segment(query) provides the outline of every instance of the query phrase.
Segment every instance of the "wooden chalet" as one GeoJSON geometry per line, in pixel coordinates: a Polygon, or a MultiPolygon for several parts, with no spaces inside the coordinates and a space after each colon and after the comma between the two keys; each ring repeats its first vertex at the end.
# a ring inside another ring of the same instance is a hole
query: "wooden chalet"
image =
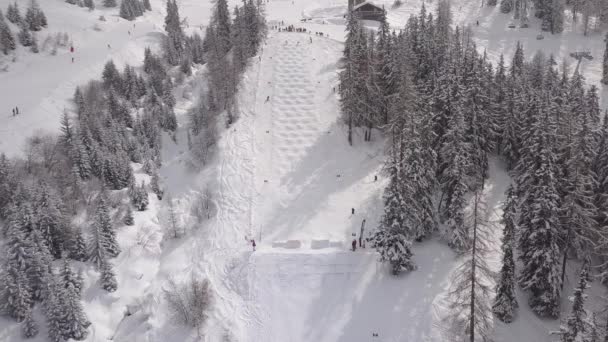
{"type": "Polygon", "coordinates": [[[349,2],[348,6],[349,12],[351,11],[357,15],[359,19],[368,20],[373,20],[380,21],[384,10],[384,9],[374,4],[370,1],[366,0],[348,0],[349,2]]]}

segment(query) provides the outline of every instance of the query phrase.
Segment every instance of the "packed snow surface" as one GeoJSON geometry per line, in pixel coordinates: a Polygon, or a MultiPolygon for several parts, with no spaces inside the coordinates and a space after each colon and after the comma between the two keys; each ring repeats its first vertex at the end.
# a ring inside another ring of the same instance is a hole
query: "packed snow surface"
{"type": "MultiPolygon", "coordinates": [[[[363,143],[362,134],[356,131],[354,147],[348,145],[344,126],[339,120],[337,77],[344,33],[345,0],[271,0],[265,5],[269,26],[283,22],[308,29],[313,34],[270,31],[262,51],[251,60],[238,95],[240,120],[223,132],[215,161],[199,174],[186,168],[185,113],[197,100],[191,96],[178,97],[177,112],[180,125],[177,144],[165,138],[161,175],[184,214],[196,193],[209,187],[216,194],[217,216],[181,241],[167,240],[161,244],[164,232],[157,216],[161,204],[153,202],[147,212],[136,214],[136,228],[118,227],[122,253],[115,261],[120,289],[111,295],[98,290],[95,271],[86,274],[85,309],[94,325],[87,341],[221,341],[226,333],[236,341],[252,342],[409,341],[449,341],[453,339],[440,335],[441,318],[445,315],[449,277],[458,259],[439,238],[413,245],[418,270],[393,278],[371,249],[349,250],[351,239],[358,238],[364,218],[366,233],[376,228],[383,208],[382,193],[387,182],[381,172],[384,155],[384,139],[375,131],[371,143],[363,143]],[[216,292],[214,308],[204,336],[175,325],[168,316],[162,290],[169,278],[185,282],[192,273],[208,278],[216,292]],[[126,307],[136,307],[137,313],[122,320],[126,307]],[[255,238],[258,248],[254,253],[250,240],[255,238]],[[323,38],[313,32],[324,32],[323,38]]],[[[152,1],[153,12],[130,23],[116,17],[116,10],[99,9],[91,12],[60,0],[40,1],[50,25],[40,35],[68,32],[76,51],[60,50],[55,57],[44,51],[37,56],[20,48],[15,62],[4,60],[8,71],[0,73],[0,152],[18,156],[26,138],[41,129],[56,132],[62,110],[71,108],[70,99],[76,86],[99,77],[105,62],[111,58],[119,64],[141,65],[144,47],[158,45],[164,14],[163,1],[152,1]],[[13,118],[11,108],[18,105],[22,114],[13,118]],[[103,14],[107,21],[97,20],[103,14]]],[[[538,40],[538,22],[533,20],[529,29],[508,29],[510,18],[494,8],[480,8],[478,1],[452,0],[455,25],[471,25],[476,43],[495,62],[502,52],[509,61],[517,39],[523,42],[528,57],[538,49],[566,60],[572,50],[589,50],[596,59],[582,64],[581,70],[589,83],[599,85],[603,45],[601,32],[592,32],[586,37],[569,21],[563,34],[538,40]]],[[[556,338],[548,333],[558,328],[557,320],[540,320],[527,309],[525,294],[519,294],[519,316],[511,325],[496,324],[495,341],[551,341],[556,338]]],[[[500,217],[503,194],[510,180],[499,160],[491,160],[490,178],[484,194],[495,221],[500,217]]],[[[180,12],[189,24],[189,33],[207,26],[213,3],[208,0],[181,0],[180,12]]],[[[418,13],[423,1],[411,0],[394,9],[390,0],[378,0],[389,10],[389,20],[395,29],[402,27],[410,15],[418,13]]],[[[19,328],[3,318],[0,322],[0,341],[18,341],[19,328]]],[[[492,233],[494,252],[490,261],[493,268],[498,269],[501,228],[498,224],[492,233]]],[[[197,81],[191,78],[183,88],[197,88],[197,81]]],[[[180,93],[197,95],[196,91],[180,89],[180,93]]],[[[204,75],[204,68],[199,69],[194,78],[204,75]]],[[[566,292],[574,285],[571,280],[565,286],[566,292]]],[[[0,0],[2,10],[10,0],[0,0]]],[[[570,307],[564,294],[563,308],[570,307]]],[[[45,340],[42,331],[37,341],[45,340]]]]}

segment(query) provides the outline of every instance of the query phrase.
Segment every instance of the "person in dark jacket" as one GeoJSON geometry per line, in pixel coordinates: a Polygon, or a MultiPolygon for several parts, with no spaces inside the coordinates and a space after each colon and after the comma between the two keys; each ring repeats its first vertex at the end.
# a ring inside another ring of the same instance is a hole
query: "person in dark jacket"
{"type": "Polygon", "coordinates": [[[351,246],[352,244],[352,251],[355,251],[356,249],[357,243],[356,239],[353,239],[351,246]]]}

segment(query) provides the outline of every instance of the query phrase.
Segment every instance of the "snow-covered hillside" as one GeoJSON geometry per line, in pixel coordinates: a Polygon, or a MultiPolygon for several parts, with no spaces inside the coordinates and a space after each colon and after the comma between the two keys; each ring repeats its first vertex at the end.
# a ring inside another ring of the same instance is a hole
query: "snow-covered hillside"
{"type": "MultiPolygon", "coordinates": [[[[293,25],[305,28],[313,34],[270,31],[259,55],[251,59],[238,95],[239,121],[222,132],[216,159],[199,173],[189,170],[187,163],[186,112],[194,105],[204,68],[200,68],[177,91],[176,113],[179,123],[177,144],[164,138],[163,163],[160,173],[184,218],[198,193],[208,189],[216,194],[217,216],[181,240],[163,240],[163,223],[157,216],[163,209],[161,203],[153,200],[148,211],[135,216],[136,227],[119,227],[118,236],[123,253],[115,260],[119,290],[109,295],[96,288],[96,271],[86,275],[84,307],[93,325],[87,341],[222,341],[227,334],[235,341],[251,342],[416,341],[447,341],[439,332],[445,310],[450,274],[457,264],[457,256],[439,239],[413,245],[417,270],[396,279],[377,260],[377,256],[371,248],[350,252],[350,241],[358,236],[364,219],[366,232],[376,228],[383,210],[382,193],[388,181],[381,173],[385,156],[385,140],[376,134],[372,143],[363,143],[363,132],[356,132],[354,146],[348,146],[345,127],[340,121],[337,74],[343,47],[346,0],[271,0],[265,4],[268,25],[293,25]],[[169,279],[184,281],[193,273],[208,278],[216,294],[214,306],[204,337],[172,323],[162,292],[169,279]],[[122,320],[127,306],[139,308],[139,312],[122,320]],[[249,240],[258,242],[254,253],[249,240]],[[324,32],[323,38],[313,32],[324,32]]],[[[70,107],[75,87],[99,76],[107,60],[140,66],[146,46],[158,46],[165,11],[163,0],[152,0],[153,11],[131,22],[118,18],[115,10],[97,9],[91,12],[60,0],[40,1],[50,24],[38,37],[67,31],[76,51],[62,50],[52,57],[47,50],[35,55],[20,47],[14,61],[2,60],[8,71],[0,73],[0,151],[12,156],[20,156],[25,139],[40,129],[57,132],[62,112],[70,107]],[[20,116],[11,116],[13,106],[19,106],[20,116]]],[[[589,84],[599,85],[604,44],[602,32],[592,32],[586,37],[568,21],[564,34],[537,39],[540,24],[533,19],[529,29],[507,28],[510,18],[494,8],[480,8],[478,1],[451,0],[455,25],[471,25],[478,48],[485,51],[493,62],[503,53],[509,59],[518,40],[523,42],[527,57],[539,50],[563,60],[574,50],[588,50],[596,59],[582,63],[581,70],[589,84]]],[[[519,293],[520,311],[516,321],[508,325],[496,322],[495,341],[554,341],[548,332],[558,330],[559,321],[540,319],[526,308],[526,295],[519,293]]],[[[495,220],[500,216],[503,193],[511,181],[500,161],[492,159],[485,195],[495,220]]],[[[200,31],[207,25],[213,4],[211,0],[180,0],[180,12],[189,24],[189,32],[200,31]]],[[[377,0],[388,9],[388,19],[395,30],[403,26],[410,15],[418,13],[423,0],[407,0],[400,8],[392,9],[393,0],[377,0]]],[[[0,317],[0,341],[20,341],[19,330],[13,322],[0,317]]],[[[500,228],[493,232],[492,268],[498,271],[500,228]]],[[[597,307],[604,288],[596,283],[591,295],[597,307]]],[[[574,286],[574,277],[564,285],[567,292],[574,286]]],[[[608,99],[603,89],[600,93],[604,108],[608,99]]],[[[11,0],[0,0],[0,9],[4,9],[11,0]]],[[[137,180],[148,178],[138,169],[137,180]]],[[[566,294],[561,309],[569,308],[566,294]]],[[[35,341],[44,341],[43,333],[35,341]]]]}

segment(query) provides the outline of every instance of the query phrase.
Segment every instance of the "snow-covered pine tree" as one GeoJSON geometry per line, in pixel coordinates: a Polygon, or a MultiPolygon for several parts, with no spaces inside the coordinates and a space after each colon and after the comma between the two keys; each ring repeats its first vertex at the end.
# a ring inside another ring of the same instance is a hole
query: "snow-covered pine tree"
{"type": "Polygon", "coordinates": [[[144,8],[142,3],[138,0],[122,0],[119,12],[119,16],[127,20],[133,20],[137,17],[143,15],[144,8]]]}
{"type": "Polygon", "coordinates": [[[151,189],[156,195],[158,199],[158,200],[162,200],[164,192],[160,183],[160,180],[158,172],[154,172],[153,176],[152,177],[150,185],[151,185],[151,189]]]}
{"type": "Polygon", "coordinates": [[[582,259],[586,259],[595,247],[596,242],[603,241],[604,233],[597,224],[597,208],[594,201],[595,176],[591,172],[592,163],[595,158],[596,140],[590,120],[584,113],[580,117],[582,121],[574,137],[573,145],[570,151],[570,158],[566,162],[566,172],[562,188],[563,197],[561,201],[562,223],[562,230],[565,235],[564,252],[562,264],[562,284],[565,277],[566,264],[569,253],[573,252],[582,259]]]}
{"type": "Polygon", "coordinates": [[[54,275],[49,277],[48,282],[47,289],[43,305],[44,312],[47,322],[48,337],[51,342],[64,342],[63,333],[63,326],[62,317],[63,315],[61,303],[62,297],[61,295],[62,289],[55,276],[54,275]]]}
{"type": "Polygon", "coordinates": [[[60,320],[62,338],[66,340],[73,339],[78,341],[83,340],[88,336],[88,328],[91,324],[85,313],[81,302],[82,280],[75,274],[66,258],[60,276],[60,282],[58,285],[58,296],[62,299],[56,302],[61,306],[60,312],[62,313],[60,320]]]}
{"type": "Polygon", "coordinates": [[[344,53],[345,61],[343,70],[340,74],[340,83],[339,90],[340,94],[342,118],[348,125],[348,141],[351,146],[353,143],[352,135],[355,117],[359,107],[358,98],[356,92],[356,85],[358,81],[358,73],[356,65],[357,55],[357,47],[360,35],[359,31],[361,30],[357,17],[353,13],[349,13],[347,21],[346,32],[347,30],[344,53]]]}
{"type": "Polygon", "coordinates": [[[522,44],[518,41],[516,45],[516,50],[513,57],[511,65],[511,68],[510,72],[512,77],[520,77],[523,75],[524,69],[524,53],[522,44]]]}
{"type": "Polygon", "coordinates": [[[550,21],[550,30],[552,34],[562,33],[564,28],[564,19],[565,5],[564,0],[552,0],[552,6],[550,21]]]}
{"type": "Polygon", "coordinates": [[[231,48],[231,38],[232,26],[230,16],[230,14],[226,0],[218,0],[216,2],[211,20],[211,24],[215,27],[215,43],[217,44],[217,48],[219,52],[219,55],[223,57],[231,48]]]}
{"type": "Polygon", "coordinates": [[[26,25],[27,23],[27,28],[32,31],[38,31],[47,26],[47,21],[45,15],[38,4],[37,0],[30,0],[29,6],[26,11],[25,20],[26,25]]]}
{"type": "Polygon", "coordinates": [[[519,276],[519,283],[523,289],[530,291],[529,305],[534,312],[541,316],[557,317],[559,313],[559,303],[561,288],[559,261],[561,253],[559,243],[560,232],[558,219],[559,215],[559,197],[555,185],[555,157],[552,147],[550,127],[547,127],[548,119],[545,115],[545,120],[536,123],[538,133],[533,148],[536,152],[537,159],[533,167],[530,171],[531,180],[527,194],[520,207],[519,239],[520,259],[522,263],[522,269],[519,276]]]}
{"type": "Polygon", "coordinates": [[[128,226],[130,226],[134,225],[134,222],[133,211],[130,205],[127,205],[127,210],[123,219],[123,223],[128,226]]]}
{"type": "Polygon", "coordinates": [[[112,268],[112,265],[110,261],[104,258],[102,261],[100,271],[100,281],[102,288],[108,292],[112,292],[116,291],[117,287],[117,282],[116,277],[112,268]]]}
{"type": "Polygon", "coordinates": [[[380,104],[379,124],[384,125],[389,124],[389,102],[390,98],[396,91],[396,75],[393,75],[394,68],[392,64],[394,60],[393,53],[393,45],[392,38],[385,10],[383,10],[379,29],[377,34],[378,38],[378,43],[376,49],[376,60],[374,64],[376,75],[377,73],[376,84],[378,89],[380,104]]]}
{"type": "Polygon", "coordinates": [[[35,229],[31,231],[28,237],[34,247],[34,251],[31,258],[31,262],[28,271],[28,276],[31,287],[33,291],[33,296],[34,300],[39,300],[44,299],[45,290],[47,285],[47,279],[51,274],[52,260],[53,260],[42,234],[37,230],[35,229]]]}
{"type": "MultiPolygon", "coordinates": [[[[608,228],[608,211],[602,208],[608,208],[608,111],[604,115],[601,130],[599,134],[599,141],[597,145],[597,151],[593,165],[592,170],[596,176],[594,193],[595,199],[594,197],[595,206],[599,209],[598,211],[596,220],[600,229],[605,230],[608,228]]],[[[600,269],[602,283],[608,283],[608,272],[606,247],[602,247],[598,252],[601,261],[602,261],[600,269]]]]}
{"type": "Polygon", "coordinates": [[[149,202],[148,198],[148,194],[144,182],[142,181],[140,186],[135,186],[132,197],[131,198],[132,203],[137,210],[140,211],[145,211],[147,208],[149,202]]]}
{"type": "Polygon", "coordinates": [[[605,43],[606,43],[604,51],[602,69],[602,77],[601,82],[606,85],[608,85],[608,33],[607,33],[604,39],[605,43]]]}
{"type": "Polygon", "coordinates": [[[476,192],[473,199],[471,216],[467,221],[470,243],[467,247],[461,263],[453,273],[449,294],[450,302],[450,313],[448,317],[450,339],[456,336],[458,340],[477,341],[488,341],[491,333],[492,321],[492,314],[490,298],[490,285],[488,281],[493,274],[487,263],[489,248],[489,225],[486,219],[488,213],[480,192],[476,192]]]}
{"type": "Polygon", "coordinates": [[[6,17],[11,23],[16,24],[20,24],[23,19],[20,12],[17,2],[12,3],[14,4],[9,4],[6,17]]]}
{"type": "Polygon", "coordinates": [[[95,4],[94,4],[93,0],[84,0],[84,5],[88,8],[90,9],[88,10],[93,10],[95,8],[95,4]]]}
{"type": "Polygon", "coordinates": [[[34,253],[34,247],[26,236],[26,232],[20,224],[21,219],[17,216],[18,215],[17,209],[21,212],[20,208],[13,208],[13,213],[9,219],[6,240],[6,244],[4,264],[0,278],[0,307],[1,311],[20,322],[24,320],[30,315],[31,308],[33,304],[34,294],[28,278],[26,274],[31,263],[32,254],[34,253]]]}
{"type": "Polygon", "coordinates": [[[500,7],[500,11],[503,13],[510,13],[513,9],[514,3],[513,5],[513,0],[501,0],[500,7]]]}
{"type": "Polygon", "coordinates": [[[513,254],[513,248],[515,236],[515,226],[517,198],[511,185],[507,191],[507,197],[504,204],[502,222],[504,226],[503,230],[502,247],[502,266],[500,272],[500,277],[496,286],[496,296],[492,308],[494,314],[502,321],[506,323],[512,322],[515,315],[515,310],[518,306],[515,291],[515,264],[513,254]]]}
{"type": "Polygon", "coordinates": [[[18,37],[20,44],[26,47],[32,45],[32,34],[26,24],[22,23],[20,28],[20,32],[18,33],[18,37]]]}
{"type": "Polygon", "coordinates": [[[22,329],[22,333],[25,338],[31,338],[36,337],[39,331],[38,324],[33,318],[32,315],[32,311],[30,310],[27,315],[22,324],[21,325],[22,329]]]}
{"type": "Polygon", "coordinates": [[[143,3],[142,3],[145,10],[150,11],[152,10],[150,2],[150,0],[143,0],[143,3]]]}
{"type": "Polygon", "coordinates": [[[470,241],[469,233],[464,221],[465,196],[469,188],[467,180],[467,175],[471,167],[469,157],[469,145],[465,142],[464,131],[464,120],[462,112],[459,108],[455,108],[450,119],[447,131],[444,138],[444,143],[440,152],[442,163],[440,171],[439,180],[442,191],[442,209],[441,214],[448,228],[446,233],[449,245],[457,251],[467,251],[470,241]]]}
{"type": "Polygon", "coordinates": [[[181,27],[181,23],[178,6],[175,0],[168,0],[166,6],[167,14],[165,18],[165,30],[167,34],[165,45],[165,52],[167,60],[171,65],[178,65],[182,59],[185,47],[185,35],[181,27]]]}
{"type": "Polygon", "coordinates": [[[120,94],[124,93],[123,92],[123,85],[122,78],[112,59],[105,64],[104,69],[102,73],[102,78],[104,86],[107,90],[112,88],[120,94]]]}
{"type": "Polygon", "coordinates": [[[83,236],[81,231],[79,227],[74,227],[71,234],[72,236],[69,246],[68,250],[68,254],[69,258],[78,261],[83,261],[83,262],[87,260],[87,247],[86,242],[83,236]]]}
{"type": "Polygon", "coordinates": [[[93,219],[91,239],[89,243],[89,259],[100,268],[104,258],[109,258],[117,256],[120,252],[120,248],[116,240],[116,234],[112,225],[104,193],[101,193],[98,201],[95,215],[93,219]]]}
{"type": "Polygon", "coordinates": [[[64,248],[63,243],[67,238],[66,229],[66,225],[67,219],[62,210],[64,206],[61,198],[53,193],[51,187],[46,184],[40,184],[38,188],[34,191],[34,206],[35,216],[34,223],[35,229],[39,231],[50,253],[56,258],[60,258],[64,248]]]}
{"type": "Polygon", "coordinates": [[[398,176],[398,172],[396,169],[392,171],[391,181],[384,194],[385,209],[380,225],[370,241],[373,248],[377,250],[380,255],[380,261],[389,263],[391,267],[391,272],[395,275],[405,271],[410,271],[416,268],[415,264],[412,259],[413,254],[410,249],[411,243],[407,237],[408,233],[405,226],[405,219],[403,209],[404,200],[401,194],[402,183],[398,176]]]}
{"type": "Polygon", "coordinates": [[[74,128],[67,112],[64,109],[61,120],[60,125],[60,129],[61,133],[59,139],[63,149],[69,153],[73,149],[74,137],[74,128]]]}
{"type": "Polygon", "coordinates": [[[589,338],[590,332],[587,325],[588,313],[584,307],[586,296],[584,292],[587,288],[587,279],[588,277],[586,265],[583,265],[580,272],[578,285],[575,289],[573,297],[573,302],[571,314],[567,318],[565,324],[561,326],[562,342],[576,342],[583,341],[581,342],[591,341],[589,338]]]}
{"type": "Polygon", "coordinates": [[[203,40],[198,33],[195,33],[189,38],[188,43],[190,50],[192,62],[198,64],[205,64],[203,45],[203,40]]]}
{"type": "Polygon", "coordinates": [[[10,51],[15,50],[16,46],[15,39],[12,32],[10,28],[4,19],[4,18],[0,17],[0,47],[2,52],[6,55],[8,55],[10,51]]]}

